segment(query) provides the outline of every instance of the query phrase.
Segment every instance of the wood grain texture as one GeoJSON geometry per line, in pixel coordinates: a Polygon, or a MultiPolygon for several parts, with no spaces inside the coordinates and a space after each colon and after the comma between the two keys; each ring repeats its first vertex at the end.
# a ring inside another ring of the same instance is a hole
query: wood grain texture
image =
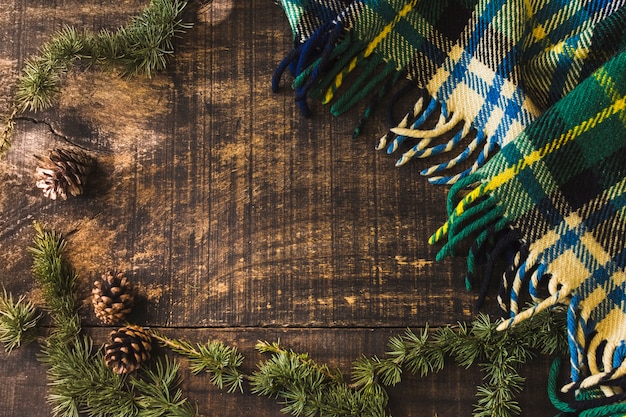
{"type": "MultiPolygon", "coordinates": [[[[419,175],[420,163],[394,168],[396,158],[373,149],[386,123],[378,113],[357,141],[350,138],[361,108],[334,119],[325,107],[314,105],[315,117],[303,120],[294,104],[288,76],[280,93],[271,94],[269,82],[274,68],[292,44],[285,14],[271,1],[216,0],[188,17],[195,26],[176,42],[176,52],[167,70],[150,79],[125,79],[79,66],[64,79],[62,93],[52,109],[22,117],[16,128],[11,149],[0,162],[0,282],[11,292],[42,302],[30,275],[30,258],[26,251],[33,237],[33,219],[62,232],[68,241],[68,256],[81,277],[80,297],[86,300],[94,279],[107,270],[125,271],[143,297],[133,321],[170,330],[172,335],[198,340],[217,337],[237,344],[248,357],[255,358],[254,341],[282,339],[322,361],[346,367],[361,354],[383,354],[388,337],[411,327],[435,326],[472,319],[474,294],[463,290],[464,259],[434,261],[437,248],[427,245],[427,238],[445,219],[445,188],[430,185],[419,175]],[[55,146],[80,147],[97,159],[97,170],[85,195],[63,202],[47,201],[34,185],[35,158],[55,146]]],[[[24,62],[52,33],[67,24],[92,30],[114,29],[146,5],[144,1],[0,0],[0,113],[7,113],[17,77],[24,62]]],[[[452,367],[449,371],[422,381],[413,377],[391,392],[394,416],[470,415],[480,372],[452,367]]],[[[35,359],[35,345],[8,356],[0,353],[0,416],[47,416],[44,371],[35,359]]],[[[185,375],[185,389],[207,416],[280,415],[278,404],[248,395],[228,395],[210,387],[206,378],[185,375]]],[[[529,369],[535,383],[523,394],[526,415],[553,414],[543,393],[547,363],[541,362],[529,369]]],[[[98,338],[109,331],[100,327],[86,304],[81,313],[87,328],[98,338]]]]}

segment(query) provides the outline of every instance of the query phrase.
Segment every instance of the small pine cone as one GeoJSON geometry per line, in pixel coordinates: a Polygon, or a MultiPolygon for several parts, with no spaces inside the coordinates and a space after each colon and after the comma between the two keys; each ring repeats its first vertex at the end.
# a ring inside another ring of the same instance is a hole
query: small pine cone
{"type": "Polygon", "coordinates": [[[122,273],[113,274],[111,271],[103,274],[101,280],[94,282],[94,287],[92,290],[92,303],[96,317],[106,324],[115,324],[121,322],[132,309],[134,301],[134,297],[130,283],[122,273]]]}
{"type": "Polygon", "coordinates": [[[73,196],[77,196],[83,193],[83,189],[86,182],[87,175],[92,171],[93,159],[81,151],[56,148],[51,151],[47,157],[34,156],[40,161],[41,165],[36,168],[36,186],[42,189],[44,196],[53,200],[60,198],[66,201],[68,193],[73,196]]]}
{"type": "Polygon", "coordinates": [[[139,368],[142,364],[150,359],[150,352],[152,348],[152,337],[142,327],[135,325],[130,325],[111,332],[110,336],[111,342],[105,345],[105,362],[116,374],[125,374],[130,373],[139,368]]]}

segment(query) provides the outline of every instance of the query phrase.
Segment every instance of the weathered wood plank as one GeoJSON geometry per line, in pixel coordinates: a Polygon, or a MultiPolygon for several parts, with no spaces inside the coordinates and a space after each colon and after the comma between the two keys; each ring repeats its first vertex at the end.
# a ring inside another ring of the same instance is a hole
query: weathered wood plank
{"type": "MultiPolygon", "coordinates": [[[[358,111],[335,120],[321,107],[312,121],[303,119],[295,107],[288,86],[279,94],[271,94],[268,81],[276,64],[289,49],[290,33],[281,10],[264,2],[236,3],[213,1],[191,31],[180,40],[169,70],[150,79],[125,80],[95,71],[71,71],[55,109],[29,116],[43,122],[19,121],[13,146],[1,164],[4,191],[0,197],[2,250],[12,255],[1,275],[11,289],[30,287],[26,282],[11,283],[9,277],[23,276],[28,264],[23,248],[29,243],[31,219],[42,220],[70,237],[71,259],[85,281],[85,294],[90,281],[109,268],[126,271],[149,298],[146,320],[153,325],[209,325],[390,326],[469,318],[472,295],[460,292],[464,261],[434,262],[435,248],[427,246],[427,237],[445,217],[445,189],[429,186],[413,167],[393,168],[394,159],[372,149],[379,130],[371,127],[363,140],[350,140],[351,131],[359,116],[358,111]],[[54,146],[72,144],[87,149],[98,161],[99,169],[87,196],[64,202],[45,201],[33,184],[34,154],[43,154],[54,146]]],[[[74,24],[83,15],[83,25],[93,30],[124,21],[117,12],[108,17],[110,7],[80,6],[67,1],[62,8],[56,4],[7,4],[14,13],[25,7],[20,26],[7,28],[3,36],[21,46],[6,52],[15,72],[27,51],[33,52],[48,34],[65,23],[74,24]]],[[[125,4],[130,16],[141,2],[125,4]]],[[[379,117],[372,125],[383,126],[379,117]]]]}

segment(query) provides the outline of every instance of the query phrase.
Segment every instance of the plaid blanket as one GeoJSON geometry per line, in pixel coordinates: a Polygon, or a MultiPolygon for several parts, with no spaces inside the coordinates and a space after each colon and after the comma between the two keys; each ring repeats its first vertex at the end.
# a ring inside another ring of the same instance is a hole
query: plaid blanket
{"type": "Polygon", "coordinates": [[[567,389],[588,388],[597,385],[623,385],[626,374],[626,70],[626,34],[622,33],[618,44],[622,49],[566,96],[551,107],[479,170],[453,186],[449,196],[449,220],[431,238],[431,244],[447,235],[449,240],[440,251],[438,258],[451,254],[461,241],[471,236],[475,241],[473,256],[486,248],[492,252],[499,244],[517,244],[517,252],[502,282],[499,300],[512,316],[500,328],[514,325],[540,311],[558,305],[568,305],[568,318],[572,382],[567,389]],[[526,295],[535,302],[532,307],[518,311],[524,284],[528,289],[526,295]],[[457,203],[460,194],[471,184],[474,188],[457,203]],[[502,240],[489,245],[488,239],[495,237],[502,240]]]}
{"type": "MultiPolygon", "coordinates": [[[[509,266],[502,279],[498,301],[511,315],[499,328],[511,327],[539,311],[559,305],[567,306],[572,380],[564,389],[591,392],[600,389],[609,396],[626,387],[626,129],[626,0],[441,0],[356,0],[344,3],[342,11],[331,17],[340,4],[333,1],[333,12],[317,13],[295,39],[295,47],[278,67],[273,79],[274,90],[287,67],[293,75],[296,100],[306,116],[310,114],[306,99],[317,98],[331,105],[331,112],[336,115],[369,98],[362,122],[403,77],[422,90],[406,116],[380,140],[377,147],[390,153],[405,148],[396,165],[461,148],[460,152],[446,162],[421,171],[431,182],[453,184],[448,199],[449,220],[429,239],[431,244],[448,237],[437,259],[459,252],[460,243],[469,241],[467,286],[472,287],[478,260],[487,260],[477,302],[485,300],[496,261],[508,253],[509,266]],[[448,175],[441,174],[463,163],[470,167],[448,175]],[[532,307],[520,309],[525,300],[533,302],[532,307]],[[434,118],[434,128],[424,126],[434,118]]],[[[298,3],[309,11],[331,1],[280,1],[294,28],[302,20],[290,11],[298,3]]],[[[398,94],[414,91],[402,88],[398,94]]]]}
{"type": "Polygon", "coordinates": [[[313,35],[319,28],[333,20],[348,4],[350,0],[282,0],[279,4],[283,7],[290,24],[293,34],[296,46],[303,43],[313,35]]]}
{"type": "MultiPolygon", "coordinates": [[[[450,184],[476,171],[493,152],[511,141],[544,110],[557,101],[615,52],[615,44],[596,34],[598,25],[604,22],[625,4],[626,0],[567,1],[545,0],[536,2],[493,0],[444,0],[440,1],[398,0],[354,0],[332,19],[330,12],[317,13],[319,26],[310,36],[300,37],[297,45],[279,66],[272,82],[275,90],[285,69],[289,67],[295,78],[296,99],[306,117],[310,115],[306,97],[320,98],[325,104],[334,101],[330,111],[337,116],[369,96],[371,100],[364,113],[364,122],[381,98],[402,78],[407,78],[426,91],[426,97],[420,97],[400,123],[381,138],[376,148],[392,153],[404,147],[405,151],[396,164],[401,166],[416,157],[425,158],[465,146],[459,154],[442,163],[423,170],[422,175],[433,176],[458,166],[474,155],[474,164],[456,174],[431,177],[430,182],[450,184]],[[424,129],[423,124],[437,110],[441,113],[435,128],[424,129]],[[441,144],[435,141],[455,128],[459,131],[450,140],[441,144]],[[407,139],[418,141],[406,150],[407,139]],[[353,72],[349,86],[340,89],[353,72]]],[[[338,2],[281,0],[282,5],[293,28],[297,27],[301,10],[295,4],[312,10],[321,4],[339,6],[338,2]]]]}

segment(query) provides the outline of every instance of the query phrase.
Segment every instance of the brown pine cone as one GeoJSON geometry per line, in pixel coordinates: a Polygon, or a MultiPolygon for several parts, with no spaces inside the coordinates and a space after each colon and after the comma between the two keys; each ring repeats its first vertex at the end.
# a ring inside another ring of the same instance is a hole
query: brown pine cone
{"type": "Polygon", "coordinates": [[[36,186],[42,189],[44,196],[53,200],[59,198],[66,200],[68,194],[75,196],[82,194],[87,178],[93,167],[93,159],[83,152],[78,150],[73,150],[56,148],[51,151],[47,157],[34,156],[40,161],[41,166],[36,168],[36,186]]]}
{"type": "Polygon", "coordinates": [[[134,297],[130,283],[122,273],[113,274],[111,271],[103,274],[101,280],[94,282],[94,287],[92,290],[92,303],[96,317],[106,324],[115,324],[124,320],[125,316],[131,312],[134,301],[134,297]]]}
{"type": "Polygon", "coordinates": [[[116,374],[125,374],[130,373],[139,368],[142,364],[150,359],[150,354],[152,347],[152,337],[142,327],[135,325],[130,325],[118,329],[111,332],[110,336],[111,342],[105,345],[105,362],[116,374]]]}

